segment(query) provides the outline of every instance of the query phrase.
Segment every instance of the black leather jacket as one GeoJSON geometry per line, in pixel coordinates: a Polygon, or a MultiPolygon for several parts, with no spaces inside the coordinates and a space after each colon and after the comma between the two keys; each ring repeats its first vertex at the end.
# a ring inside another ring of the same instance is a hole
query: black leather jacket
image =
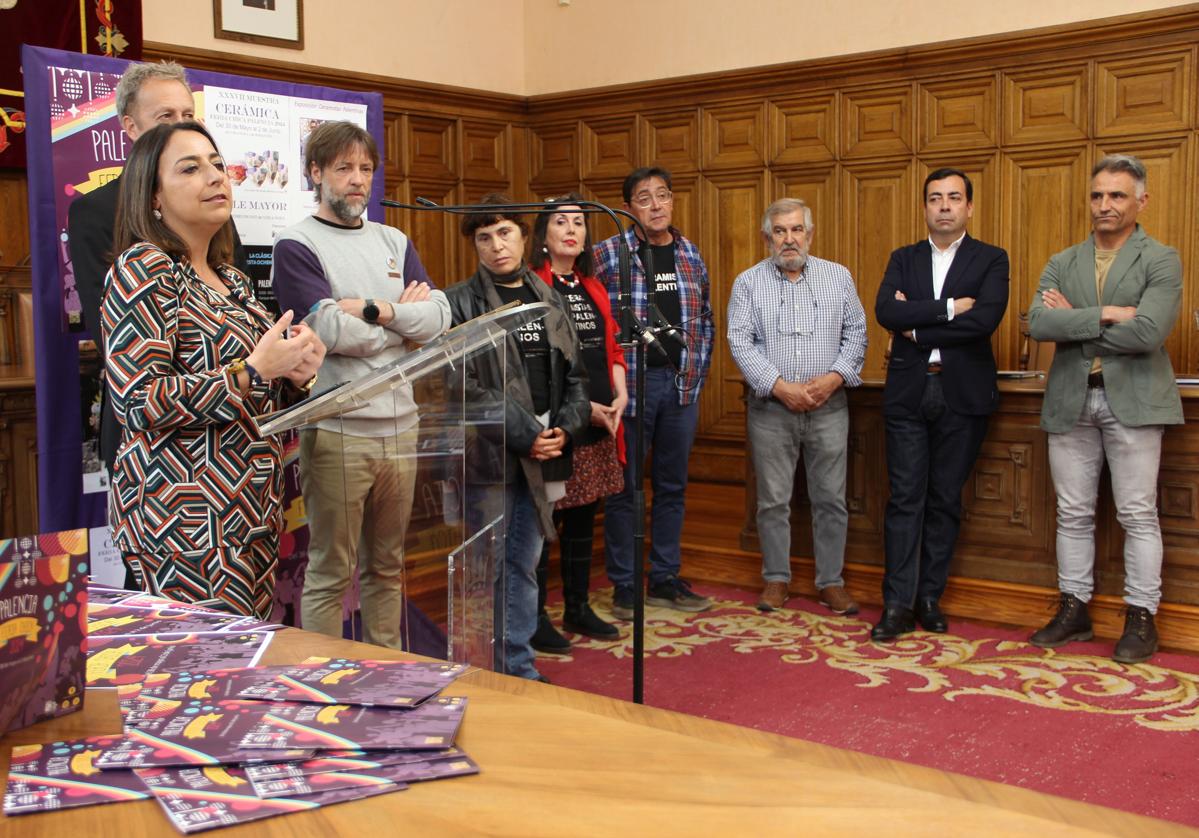
{"type": "MultiPolygon", "coordinates": [[[[493,390],[505,381],[504,419],[507,460],[505,471],[509,482],[514,479],[518,468],[523,472],[541,512],[543,532],[548,536],[553,532],[551,503],[546,500],[544,484],[547,480],[563,480],[570,476],[570,452],[573,441],[585,432],[590,422],[590,406],[587,373],[581,357],[576,333],[561,296],[530,271],[525,270],[521,280],[540,300],[553,306],[545,319],[550,343],[550,427],[560,427],[568,436],[567,448],[562,457],[542,463],[529,457],[530,450],[543,428],[534,411],[532,396],[516,340],[511,336],[506,342],[506,378],[502,375],[497,353],[481,353],[470,359],[471,379],[485,390],[493,390]]],[[[472,277],[445,290],[451,308],[451,322],[454,327],[501,306],[490,272],[480,266],[472,277]]]]}

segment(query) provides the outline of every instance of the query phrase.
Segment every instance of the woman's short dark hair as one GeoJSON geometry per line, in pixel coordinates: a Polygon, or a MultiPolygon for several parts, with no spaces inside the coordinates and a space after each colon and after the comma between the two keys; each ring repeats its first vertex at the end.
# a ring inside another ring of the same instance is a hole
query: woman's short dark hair
{"type": "MultiPolygon", "coordinates": [[[[529,228],[527,223],[520,215],[507,210],[490,211],[480,210],[464,215],[460,227],[461,233],[468,238],[472,238],[478,229],[496,224],[505,220],[513,222],[526,238],[529,234],[529,228]]],[[[499,192],[492,192],[483,196],[477,203],[483,205],[506,205],[516,203],[509,195],[499,192]]]]}
{"type": "MultiPolygon", "coordinates": [[[[144,241],[154,244],[176,260],[188,257],[189,253],[185,240],[153,214],[155,196],[160,189],[159,172],[160,158],[171,137],[178,131],[191,131],[203,135],[220,154],[215,141],[203,125],[193,120],[178,123],[158,125],[139,136],[128,156],[120,179],[113,240],[114,250],[110,256],[114,258],[134,244],[144,241]]],[[[212,267],[232,263],[234,234],[233,220],[231,216],[209,243],[207,262],[212,267]]]]}
{"type": "MultiPolygon", "coordinates": [[[[533,227],[530,265],[536,270],[551,260],[545,248],[548,226],[553,217],[564,210],[550,210],[538,214],[533,227]]],[[[585,217],[585,239],[582,252],[575,258],[574,267],[581,276],[593,276],[594,267],[590,229],[585,217]]],[[[552,203],[564,206],[577,205],[577,202],[586,200],[584,196],[577,192],[572,192],[562,196],[544,199],[548,203],[552,203]]]]}

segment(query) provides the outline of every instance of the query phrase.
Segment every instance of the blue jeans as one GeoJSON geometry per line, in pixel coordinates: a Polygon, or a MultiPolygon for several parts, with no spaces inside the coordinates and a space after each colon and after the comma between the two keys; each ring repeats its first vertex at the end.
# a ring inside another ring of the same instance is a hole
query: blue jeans
{"type": "Polygon", "coordinates": [[[1105,457],[1110,471],[1112,492],[1118,520],[1124,531],[1125,603],[1156,613],[1161,596],[1161,571],[1163,550],[1157,505],[1157,487],[1163,427],[1158,425],[1138,427],[1125,426],[1112,415],[1104,388],[1090,388],[1080,419],[1070,432],[1048,434],[1048,452],[1058,505],[1056,547],[1060,590],[1088,602],[1092,596],[1095,546],[1094,519],[1102,467],[1105,457]]]}
{"type": "MultiPolygon", "coordinates": [[[[695,434],[699,409],[698,401],[681,407],[672,369],[652,367],[646,370],[644,413],[642,417],[647,451],[652,451],[651,476],[653,495],[651,522],[650,583],[655,584],[680,574],[680,546],[688,471],[688,460],[695,434]]],[[[633,500],[636,434],[636,422],[626,416],[623,425],[627,449],[623,490],[607,499],[605,507],[605,557],[607,573],[614,587],[631,589],[633,585],[633,500]]]]}
{"type": "Polygon", "coordinates": [[[496,602],[503,605],[503,616],[497,615],[496,669],[507,674],[535,680],[540,676],[533,663],[535,655],[530,643],[536,627],[538,607],[536,571],[542,548],[543,538],[538,521],[537,509],[524,476],[520,473],[515,481],[505,486],[505,525],[506,529],[503,571],[497,579],[496,602]]]}
{"type": "Polygon", "coordinates": [[[817,589],[843,585],[843,570],[848,520],[846,496],[847,445],[849,421],[845,390],[837,390],[821,408],[809,412],[795,413],[777,401],[751,398],[748,405],[748,433],[757,480],[757,527],[762,554],[764,581],[790,582],[791,529],[790,516],[797,464],[802,452],[811,511],[817,589]]]}

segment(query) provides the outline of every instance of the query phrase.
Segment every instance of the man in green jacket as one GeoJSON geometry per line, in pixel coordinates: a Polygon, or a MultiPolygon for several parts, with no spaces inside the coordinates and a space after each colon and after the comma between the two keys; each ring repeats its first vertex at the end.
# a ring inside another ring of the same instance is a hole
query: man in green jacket
{"type": "Polygon", "coordinates": [[[1033,339],[1058,343],[1044,395],[1041,425],[1049,434],[1048,449],[1058,505],[1056,546],[1060,595],[1058,613],[1030,642],[1047,649],[1094,636],[1086,606],[1093,590],[1094,517],[1100,474],[1105,456],[1109,467],[1117,517],[1125,533],[1124,549],[1126,622],[1113,656],[1117,662],[1132,663],[1148,660],[1158,647],[1154,618],[1161,595],[1162,542],[1157,512],[1157,482],[1163,426],[1184,423],[1181,402],[1165,342],[1178,317],[1182,290],[1180,258],[1175,250],[1151,239],[1135,221],[1148,202],[1144,163],[1129,155],[1109,155],[1094,165],[1090,194],[1093,236],[1053,256],[1045,268],[1028,318],[1033,339]]]}

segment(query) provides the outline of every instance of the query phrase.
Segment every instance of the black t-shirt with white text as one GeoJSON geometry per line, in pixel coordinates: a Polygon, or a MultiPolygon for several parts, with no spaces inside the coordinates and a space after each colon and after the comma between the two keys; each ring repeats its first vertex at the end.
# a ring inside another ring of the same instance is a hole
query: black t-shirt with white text
{"type": "MultiPolygon", "coordinates": [[[[598,308],[580,282],[569,277],[563,277],[554,274],[554,287],[565,300],[579,339],[583,362],[589,376],[589,400],[604,405],[610,405],[614,397],[608,364],[606,342],[606,325],[598,308]]],[[[582,444],[598,441],[608,434],[605,429],[591,426],[582,444]]]]}
{"type": "MultiPolygon", "coordinates": [[[[550,346],[545,318],[540,318],[521,327],[513,333],[519,347],[533,401],[535,413],[540,414],[547,412],[550,407],[550,363],[549,356],[550,346]]],[[[521,286],[511,287],[495,284],[495,289],[502,302],[506,304],[515,301],[527,304],[540,302],[540,298],[522,282],[521,286]]]]}
{"type": "MultiPolygon", "coordinates": [[[[681,325],[682,317],[676,272],[674,243],[663,245],[642,244],[642,255],[648,246],[652,251],[653,268],[655,273],[654,300],[663,319],[668,323],[676,326],[681,325]]],[[[673,365],[677,369],[681,369],[682,340],[673,333],[659,336],[659,340],[669,356],[669,363],[665,355],[651,344],[646,351],[647,364],[652,367],[673,365]]],[[[652,328],[661,327],[662,323],[653,322],[646,324],[652,328]]],[[[642,260],[644,265],[644,254],[642,260]]]]}

